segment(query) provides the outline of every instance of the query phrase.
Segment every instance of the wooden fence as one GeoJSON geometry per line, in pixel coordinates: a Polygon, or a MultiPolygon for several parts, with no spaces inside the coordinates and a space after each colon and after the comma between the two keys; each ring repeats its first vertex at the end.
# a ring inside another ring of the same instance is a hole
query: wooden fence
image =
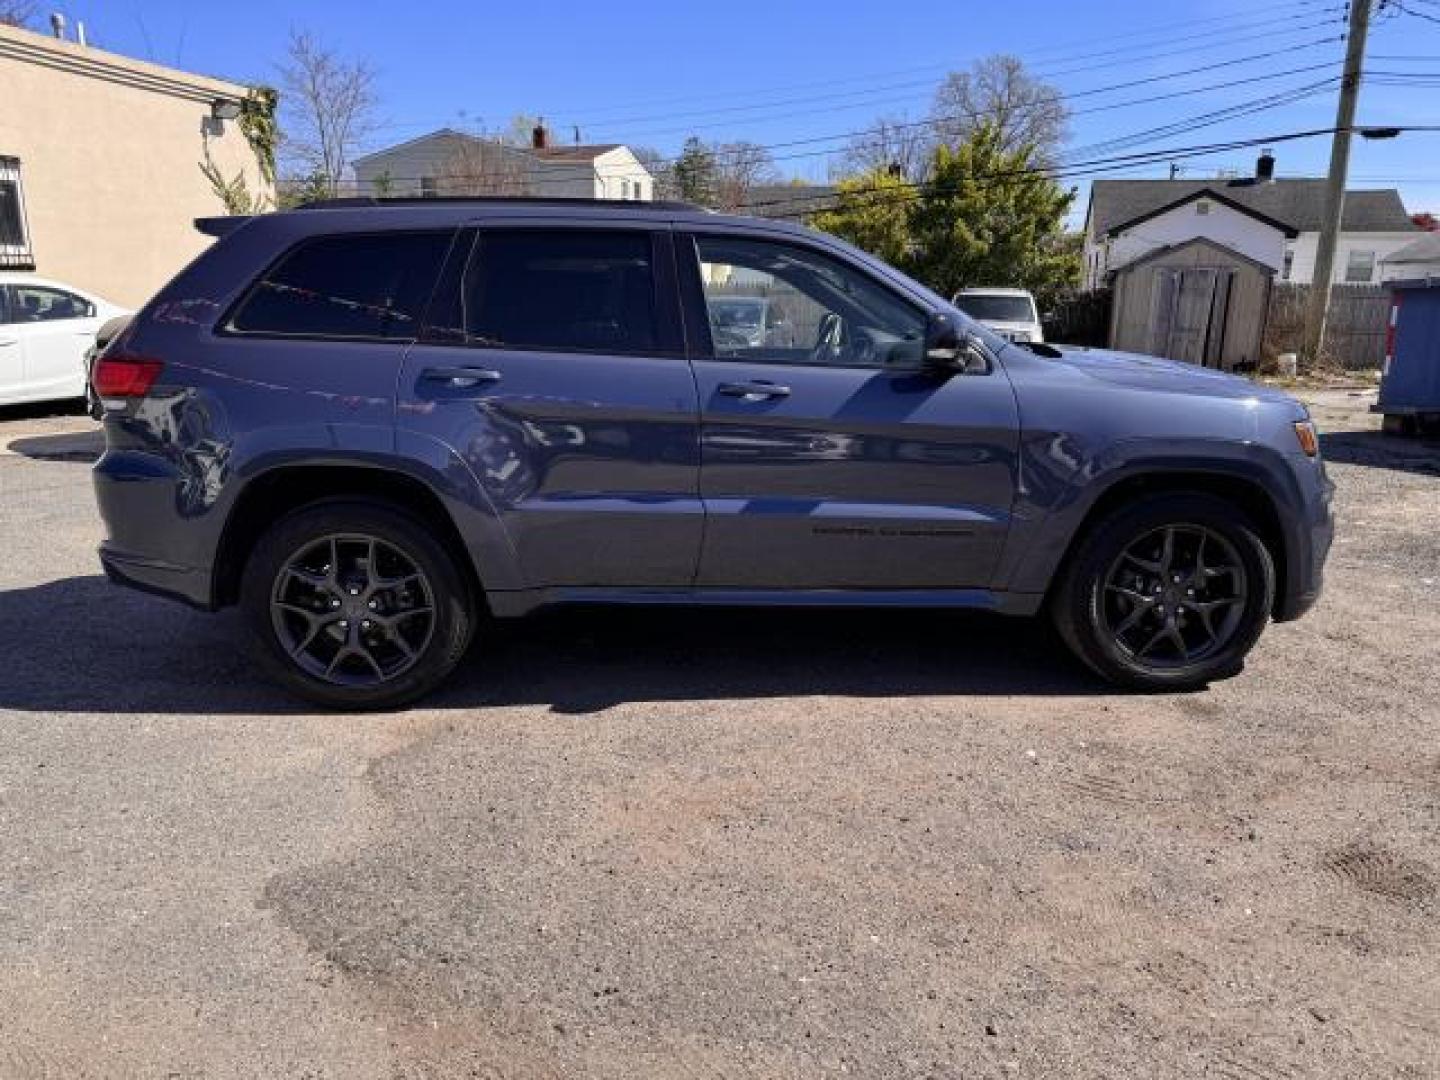
{"type": "MultiPolygon", "coordinates": [[[[1332,288],[1326,328],[1325,354],[1331,366],[1352,370],[1379,369],[1383,362],[1390,307],[1390,292],[1385,286],[1342,284],[1332,288]]],[[[1282,353],[1299,352],[1303,327],[1311,286],[1276,282],[1272,290],[1262,352],[1268,361],[1282,353]]]]}
{"type": "Polygon", "coordinates": [[[1053,343],[1104,347],[1109,344],[1109,327],[1113,293],[1107,288],[1089,291],[1063,293],[1041,304],[1045,338],[1053,343]]]}

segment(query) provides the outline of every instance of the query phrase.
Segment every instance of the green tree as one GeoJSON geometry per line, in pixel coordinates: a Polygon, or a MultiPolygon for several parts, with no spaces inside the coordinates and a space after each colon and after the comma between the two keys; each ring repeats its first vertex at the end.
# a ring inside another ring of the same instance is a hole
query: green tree
{"type": "Polygon", "coordinates": [[[901,176],[881,165],[861,175],[839,181],[834,209],[815,214],[811,221],[815,227],[836,235],[894,265],[904,265],[909,254],[909,216],[913,205],[914,187],[901,176]]]}
{"type": "Polygon", "coordinates": [[[1006,150],[1003,133],[993,123],[980,124],[960,145],[936,147],[929,181],[923,186],[908,213],[909,252],[900,265],[945,296],[964,286],[998,285],[1028,288],[1044,302],[1056,292],[1079,281],[1082,263],[1075,245],[1067,241],[1063,222],[1076,194],[1061,188],[1045,171],[1036,167],[1035,150],[1028,145],[1006,150]]]}
{"type": "Polygon", "coordinates": [[[694,135],[685,141],[681,154],[672,166],[673,182],[677,195],[680,199],[703,205],[712,205],[717,196],[717,165],[714,153],[694,135]]]}

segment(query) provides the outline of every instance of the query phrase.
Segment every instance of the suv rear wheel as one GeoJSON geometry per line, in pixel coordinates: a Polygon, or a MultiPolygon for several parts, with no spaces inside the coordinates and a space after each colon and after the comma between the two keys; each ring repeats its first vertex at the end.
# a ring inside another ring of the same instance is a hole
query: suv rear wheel
{"type": "Polygon", "coordinates": [[[261,537],[247,562],[241,585],[241,605],[256,641],[258,657],[276,679],[297,694],[328,707],[359,709],[390,708],[417,698],[440,683],[463,657],[473,633],[476,606],[453,558],[425,527],[397,508],[377,501],[349,500],[309,505],[282,518],[261,537]]]}
{"type": "Polygon", "coordinates": [[[1274,562],[1254,525],[1239,507],[1213,496],[1198,493],[1150,495],[1105,517],[1084,537],[1052,600],[1051,614],[1059,633],[1076,655],[1105,679],[1127,686],[1156,691],[1194,689],[1237,672],[1268,620],[1276,588],[1274,562]]]}

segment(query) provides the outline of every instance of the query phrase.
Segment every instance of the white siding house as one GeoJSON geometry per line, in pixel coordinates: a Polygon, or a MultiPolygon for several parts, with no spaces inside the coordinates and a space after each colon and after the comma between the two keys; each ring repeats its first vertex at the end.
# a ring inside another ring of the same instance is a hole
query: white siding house
{"type": "Polygon", "coordinates": [[[544,128],[536,128],[531,147],[515,147],[447,128],[356,159],[353,166],[360,194],[384,196],[495,195],[636,200],[646,201],[654,199],[654,179],[628,147],[618,144],[552,146],[544,128]]]}
{"type": "Polygon", "coordinates": [[[1184,197],[1177,203],[1138,218],[1114,230],[1105,238],[1106,264],[1109,269],[1118,268],[1160,248],[1168,248],[1198,238],[1208,239],[1268,266],[1277,272],[1281,271],[1288,240],[1296,237],[1296,231],[1207,190],[1203,190],[1184,197]]]}
{"type": "Polygon", "coordinates": [[[1381,259],[1381,277],[1383,281],[1429,278],[1440,278],[1440,233],[1425,232],[1404,247],[1381,259]]]}
{"type": "MultiPolygon", "coordinates": [[[[1195,238],[1207,238],[1276,269],[1279,281],[1309,283],[1312,278],[1324,204],[1324,180],[1273,178],[1274,161],[1268,154],[1261,157],[1255,177],[1205,180],[1098,180],[1093,183],[1085,225],[1084,266],[1086,288],[1102,287],[1116,269],[1153,251],[1195,238]]],[[[1384,260],[1415,240],[1419,234],[1395,189],[1349,191],[1346,195],[1333,279],[1337,283],[1372,283],[1380,281],[1384,260]]]]}

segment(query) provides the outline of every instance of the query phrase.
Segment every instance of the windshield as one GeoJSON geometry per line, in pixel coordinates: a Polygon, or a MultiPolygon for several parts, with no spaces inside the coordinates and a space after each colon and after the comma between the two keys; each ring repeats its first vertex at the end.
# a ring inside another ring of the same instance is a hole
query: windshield
{"type": "Polygon", "coordinates": [[[1002,322],[1036,322],[1033,304],[1029,296],[982,294],[960,294],[955,297],[955,305],[974,319],[1002,322]]]}
{"type": "Polygon", "coordinates": [[[727,299],[713,298],[708,300],[708,304],[711,320],[717,326],[727,328],[743,328],[754,329],[762,326],[766,305],[762,299],[727,299]]]}

